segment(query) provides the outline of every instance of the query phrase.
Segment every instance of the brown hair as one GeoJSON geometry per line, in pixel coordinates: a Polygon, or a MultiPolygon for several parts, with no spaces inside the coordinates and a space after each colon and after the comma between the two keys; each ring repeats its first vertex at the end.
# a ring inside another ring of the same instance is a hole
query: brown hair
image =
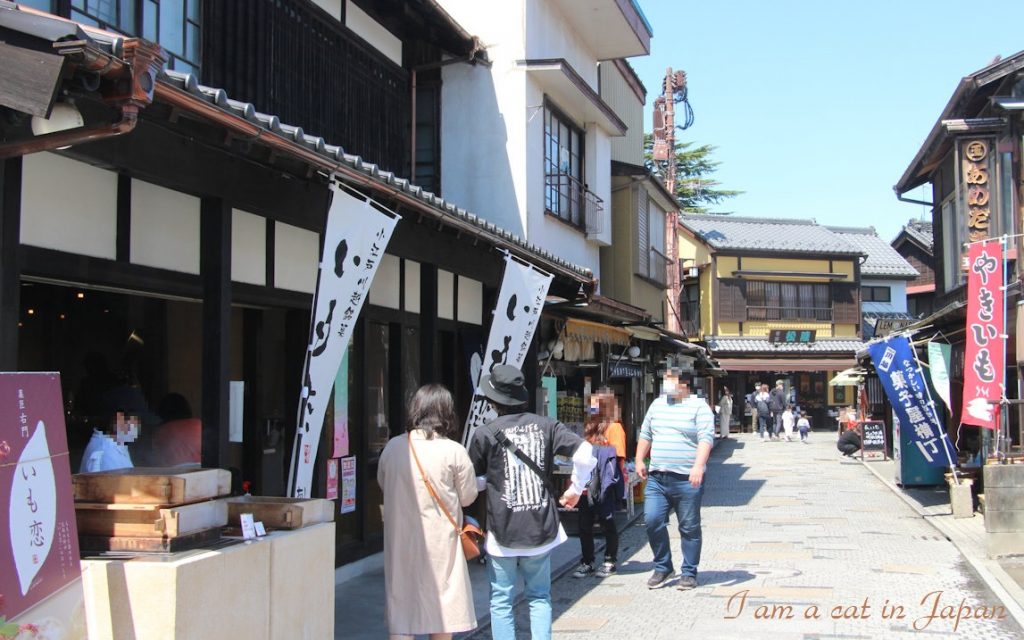
{"type": "Polygon", "coordinates": [[[419,388],[410,402],[408,413],[407,431],[418,429],[424,430],[427,434],[427,438],[431,439],[437,435],[447,438],[452,436],[456,430],[457,421],[452,395],[444,386],[437,384],[428,384],[419,388]]]}
{"type": "Polygon", "coordinates": [[[598,413],[588,415],[584,428],[583,438],[592,444],[601,445],[608,444],[605,434],[607,428],[610,424],[619,420],[616,398],[613,391],[608,388],[602,388],[592,395],[597,398],[598,413]]]}

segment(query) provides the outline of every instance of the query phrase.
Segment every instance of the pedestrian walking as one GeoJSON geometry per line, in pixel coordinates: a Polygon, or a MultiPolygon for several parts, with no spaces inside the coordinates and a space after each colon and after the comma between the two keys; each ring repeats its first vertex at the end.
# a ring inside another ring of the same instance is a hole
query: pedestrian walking
{"type": "Polygon", "coordinates": [[[663,586],[674,575],[668,530],[669,511],[674,510],[677,516],[681,541],[682,563],[678,589],[692,589],[698,585],[697,575],[702,543],[700,515],[705,467],[712,447],[714,434],[714,414],[704,401],[690,394],[690,379],[674,367],[664,371],[662,393],[652,404],[645,415],[637,445],[636,470],[640,477],[647,480],[644,505],[646,530],[654,558],[654,570],[647,583],[651,589],[663,586]],[[650,471],[645,461],[650,453],[650,471]]]}
{"type": "Polygon", "coordinates": [[[756,408],[758,419],[758,431],[759,435],[763,441],[767,441],[771,434],[771,415],[769,405],[769,401],[770,397],[767,384],[762,384],[760,390],[755,397],[756,408]]]}
{"type": "Polygon", "coordinates": [[[753,390],[745,396],[746,405],[751,415],[751,433],[756,433],[759,431],[758,426],[758,410],[756,404],[756,399],[761,389],[761,382],[756,382],[753,387],[753,390]]]}
{"type": "Polygon", "coordinates": [[[728,387],[723,387],[723,392],[719,402],[719,413],[718,417],[719,423],[719,437],[724,439],[729,437],[733,407],[733,399],[732,394],[728,387]]]}
{"type": "Polygon", "coordinates": [[[800,411],[800,417],[797,421],[797,427],[799,431],[801,443],[802,442],[807,445],[808,441],[810,428],[810,424],[806,412],[800,411]]]}
{"type": "Polygon", "coordinates": [[[625,493],[624,477],[615,446],[607,438],[608,428],[615,423],[615,395],[607,394],[598,396],[598,412],[589,416],[584,428],[584,439],[593,446],[597,465],[592,474],[584,494],[577,505],[578,515],[578,527],[582,556],[581,564],[573,574],[574,578],[584,578],[591,575],[601,578],[608,577],[617,570],[619,539],[618,531],[614,516],[618,504],[624,501],[625,493]],[[595,566],[594,522],[600,525],[605,537],[604,562],[599,568],[595,566]]]}
{"type": "Polygon", "coordinates": [[[783,426],[782,416],[787,402],[784,386],[784,380],[780,379],[776,381],[776,387],[770,392],[769,407],[774,425],[774,429],[772,437],[778,439],[780,436],[783,426]]]}
{"type": "Polygon", "coordinates": [[[789,442],[792,441],[792,436],[796,421],[792,405],[787,405],[786,409],[783,411],[782,418],[785,441],[789,442]]]}
{"type": "Polygon", "coordinates": [[[409,403],[407,432],[390,440],[380,455],[377,479],[383,493],[386,616],[391,640],[426,634],[433,640],[451,639],[453,633],[473,630],[476,624],[471,582],[459,534],[463,523],[462,507],[470,506],[478,494],[476,474],[466,450],[458,443],[447,438],[458,430],[452,395],[442,385],[426,385],[419,389],[409,403]]]}
{"type": "Polygon", "coordinates": [[[490,602],[492,637],[496,640],[513,640],[516,636],[513,614],[513,598],[517,577],[523,576],[525,597],[529,604],[531,636],[535,640],[548,640],[551,636],[552,613],[551,600],[551,551],[568,538],[560,523],[551,474],[554,454],[571,457],[573,465],[570,485],[558,500],[562,506],[575,507],[596,464],[592,446],[556,420],[527,412],[517,412],[529,401],[522,371],[509,365],[497,365],[479,381],[483,394],[494,405],[499,417],[478,429],[470,446],[469,456],[487,491],[486,503],[488,528],[486,546],[491,592],[490,602]]]}

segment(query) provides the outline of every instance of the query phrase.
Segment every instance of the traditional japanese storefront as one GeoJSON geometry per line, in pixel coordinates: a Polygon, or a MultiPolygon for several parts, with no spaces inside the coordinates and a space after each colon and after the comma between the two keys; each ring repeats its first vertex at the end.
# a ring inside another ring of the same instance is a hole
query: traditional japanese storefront
{"type": "MultiPolygon", "coordinates": [[[[554,275],[550,293],[571,298],[582,288],[586,297],[595,286],[589,273],[535,249],[416,186],[245,103],[231,100],[224,91],[198,85],[193,76],[163,70],[160,49],[143,41],[117,37],[54,18],[22,15],[4,10],[0,33],[29,56],[50,55],[54,38],[80,43],[60,56],[63,72],[52,90],[65,104],[70,94],[86,125],[34,136],[27,115],[5,120],[0,152],[0,313],[0,369],[61,371],[74,467],[92,427],[103,427],[112,401],[143,416],[143,437],[137,448],[139,464],[158,460],[162,451],[146,444],[147,427],[158,425],[160,400],[173,391],[185,397],[202,422],[201,463],[234,470],[236,490],[247,480],[255,494],[283,495],[310,328],[310,312],[323,228],[335,186],[401,216],[355,328],[317,457],[314,496],[327,494],[327,459],[349,460],[340,480],[352,499],[337,513],[337,563],[344,563],[380,549],[382,531],[375,461],[388,437],[403,430],[405,401],[420,383],[436,381],[451,387],[461,410],[468,411],[471,396],[468,352],[480,349],[507,252],[554,275]],[[131,123],[118,130],[103,123],[110,121],[131,123]]],[[[5,114],[20,111],[5,100],[5,114]]]]}

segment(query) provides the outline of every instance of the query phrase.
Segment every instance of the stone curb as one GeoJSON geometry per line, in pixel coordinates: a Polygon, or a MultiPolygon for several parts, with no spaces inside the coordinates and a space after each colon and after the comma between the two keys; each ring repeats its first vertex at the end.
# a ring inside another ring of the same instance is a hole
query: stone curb
{"type": "Polygon", "coordinates": [[[860,461],[879,482],[891,490],[924,520],[950,541],[967,561],[974,572],[999,599],[1019,625],[1024,627],[1024,590],[1001,568],[997,562],[986,558],[975,558],[970,554],[956,532],[951,530],[940,520],[930,517],[919,508],[917,504],[896,486],[886,481],[879,471],[874,468],[868,462],[860,461]]]}

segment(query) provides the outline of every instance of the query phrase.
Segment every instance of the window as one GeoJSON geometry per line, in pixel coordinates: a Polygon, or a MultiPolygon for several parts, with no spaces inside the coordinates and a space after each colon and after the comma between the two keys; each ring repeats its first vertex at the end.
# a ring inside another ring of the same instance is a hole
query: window
{"type": "Polygon", "coordinates": [[[700,289],[698,280],[692,280],[683,283],[680,298],[680,311],[683,334],[689,336],[695,336],[700,334],[700,289]]]}
{"type": "Polygon", "coordinates": [[[636,274],[663,285],[667,282],[666,225],[666,212],[653,201],[644,187],[638,187],[637,192],[637,233],[636,256],[636,274]]]}
{"type": "Polygon", "coordinates": [[[746,286],[747,320],[791,320],[832,321],[832,308],[829,284],[767,282],[763,281],[747,281],[746,286]]]}
{"type": "Polygon", "coordinates": [[[961,244],[967,235],[963,217],[957,215],[957,208],[955,204],[955,196],[951,195],[941,205],[941,220],[943,279],[945,291],[949,291],[962,283],[963,275],[960,268],[961,250],[961,244]]]}
{"type": "Polygon", "coordinates": [[[133,36],[139,36],[161,45],[168,58],[167,68],[199,75],[200,66],[201,0],[70,0],[66,15],[58,0],[23,0],[23,4],[64,16],[81,23],[133,36]]]}
{"type": "Polygon", "coordinates": [[[547,211],[562,220],[572,225],[582,227],[584,223],[583,204],[583,132],[572,124],[563,116],[548,105],[544,111],[544,164],[546,177],[545,190],[545,206],[547,211]]]}
{"type": "Polygon", "coordinates": [[[890,287],[884,286],[866,286],[862,288],[862,302],[891,302],[891,291],[890,287]]]}

